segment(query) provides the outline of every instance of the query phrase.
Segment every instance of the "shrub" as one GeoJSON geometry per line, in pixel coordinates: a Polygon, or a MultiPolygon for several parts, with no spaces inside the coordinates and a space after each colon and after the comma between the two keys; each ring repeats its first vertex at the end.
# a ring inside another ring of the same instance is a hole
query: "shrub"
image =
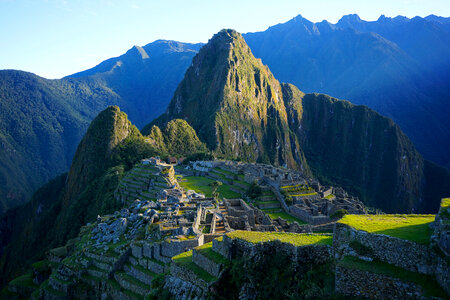
{"type": "Polygon", "coordinates": [[[333,213],[330,217],[332,219],[341,219],[344,215],[348,214],[348,211],[344,209],[340,209],[333,213]]]}

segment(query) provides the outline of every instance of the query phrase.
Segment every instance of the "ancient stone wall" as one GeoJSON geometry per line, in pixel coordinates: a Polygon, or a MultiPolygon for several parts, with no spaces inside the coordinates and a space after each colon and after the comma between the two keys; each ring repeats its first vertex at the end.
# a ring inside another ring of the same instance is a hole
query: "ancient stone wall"
{"type": "Polygon", "coordinates": [[[221,271],[223,267],[222,265],[215,262],[211,260],[203,255],[198,251],[194,249],[193,252],[193,259],[194,263],[213,276],[218,277],[219,277],[221,271]]]}
{"type": "Polygon", "coordinates": [[[351,241],[356,241],[362,244],[369,249],[365,255],[371,258],[381,260],[410,271],[426,274],[434,274],[435,270],[436,256],[427,245],[422,245],[409,241],[381,234],[375,234],[362,231],[356,230],[349,226],[341,223],[336,223],[334,230],[333,246],[337,257],[342,257],[348,255],[357,256],[354,249],[349,245],[351,241]]]}
{"type": "Polygon", "coordinates": [[[313,216],[311,215],[300,207],[296,205],[293,205],[289,207],[289,212],[293,215],[313,225],[317,225],[324,224],[330,222],[330,218],[326,216],[322,215],[323,216],[313,216]]]}
{"type": "Polygon", "coordinates": [[[363,297],[373,299],[401,299],[422,298],[423,291],[421,287],[412,283],[406,283],[398,279],[361,270],[347,268],[343,266],[337,265],[335,272],[335,291],[346,296],[359,297],[363,297]]]}
{"type": "Polygon", "coordinates": [[[184,268],[180,266],[175,263],[172,263],[170,267],[170,272],[171,276],[176,277],[184,281],[188,281],[197,286],[203,290],[206,291],[208,287],[208,283],[205,281],[201,279],[192,271],[190,269],[184,268]]]}
{"type": "Polygon", "coordinates": [[[168,257],[172,257],[201,245],[203,245],[203,238],[199,239],[195,238],[191,239],[185,240],[172,240],[169,242],[165,242],[161,243],[161,254],[164,256],[168,257]]]}

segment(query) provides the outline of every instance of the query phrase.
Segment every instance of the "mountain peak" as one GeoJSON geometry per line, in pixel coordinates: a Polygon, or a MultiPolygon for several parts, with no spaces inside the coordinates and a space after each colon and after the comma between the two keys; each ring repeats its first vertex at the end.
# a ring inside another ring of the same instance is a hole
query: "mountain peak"
{"type": "Polygon", "coordinates": [[[343,25],[343,24],[347,25],[360,23],[363,22],[357,14],[347,14],[349,15],[344,15],[338,22],[337,24],[339,25],[343,25]]]}
{"type": "Polygon", "coordinates": [[[230,29],[224,29],[213,36],[194,58],[192,64],[187,71],[183,80],[178,87],[171,101],[165,114],[154,123],[162,125],[173,119],[184,119],[194,128],[200,139],[206,143],[210,150],[214,151],[220,156],[238,158],[248,161],[265,161],[279,165],[284,165],[308,170],[300,149],[296,148],[297,143],[295,139],[284,135],[288,130],[287,117],[283,99],[283,90],[280,84],[274,77],[267,66],[263,65],[260,59],[256,59],[240,33],[230,29]]]}
{"type": "Polygon", "coordinates": [[[143,60],[149,58],[149,56],[145,50],[141,47],[136,45],[134,45],[131,49],[126,52],[125,56],[128,57],[138,58],[143,60]]]}

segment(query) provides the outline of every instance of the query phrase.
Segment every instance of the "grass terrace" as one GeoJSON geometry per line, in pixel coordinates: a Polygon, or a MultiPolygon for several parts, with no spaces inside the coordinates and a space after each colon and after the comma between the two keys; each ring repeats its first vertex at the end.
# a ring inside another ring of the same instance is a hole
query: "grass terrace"
{"type": "Polygon", "coordinates": [[[206,281],[207,282],[211,282],[216,280],[216,278],[195,264],[192,259],[192,250],[180,254],[172,258],[173,263],[177,264],[179,266],[190,270],[195,273],[198,277],[206,281]]]}
{"type": "Polygon", "coordinates": [[[39,287],[33,282],[32,274],[31,273],[27,273],[23,275],[12,280],[12,281],[8,284],[12,286],[23,287],[27,287],[35,289],[39,287]]]}
{"type": "Polygon", "coordinates": [[[289,223],[294,222],[298,222],[299,225],[306,224],[306,222],[289,214],[285,212],[280,209],[263,209],[263,212],[267,214],[271,219],[276,219],[279,217],[280,217],[285,220],[289,223]]]}
{"type": "MultiPolygon", "coordinates": [[[[186,190],[193,190],[199,193],[203,193],[207,197],[212,197],[212,188],[208,185],[216,180],[204,177],[191,176],[187,176],[179,181],[180,186],[186,190]]],[[[241,196],[240,194],[235,192],[230,189],[230,186],[224,183],[217,189],[220,198],[240,198],[241,196]]]]}
{"type": "MultiPolygon", "coordinates": [[[[442,217],[448,219],[450,219],[450,198],[445,198],[441,200],[441,208],[439,214],[442,217]]],[[[449,220],[445,221],[448,222],[448,221],[449,220]]]]}
{"type": "Polygon", "coordinates": [[[381,261],[375,261],[369,262],[361,260],[359,258],[348,256],[338,262],[338,264],[348,268],[366,271],[384,275],[395,278],[397,278],[403,281],[412,282],[422,287],[424,291],[424,295],[427,297],[438,297],[446,300],[446,294],[436,281],[432,276],[422,274],[409,271],[381,261]]]}
{"type": "Polygon", "coordinates": [[[306,196],[311,196],[319,194],[316,192],[304,192],[306,193],[302,193],[288,194],[293,197],[306,196]]]}
{"type": "Polygon", "coordinates": [[[212,250],[212,241],[201,246],[195,248],[196,252],[197,251],[204,256],[215,262],[219,264],[223,264],[224,265],[228,264],[228,260],[220,254],[212,250]]]}
{"type": "Polygon", "coordinates": [[[228,233],[227,232],[227,236],[233,239],[241,239],[253,243],[266,242],[271,241],[278,240],[284,243],[289,243],[295,246],[320,245],[332,245],[332,235],[324,234],[297,234],[293,233],[273,232],[264,232],[242,231],[239,230],[228,233]]]}
{"type": "Polygon", "coordinates": [[[346,224],[358,230],[362,230],[370,233],[383,234],[407,240],[421,244],[429,244],[432,231],[429,225],[434,221],[435,217],[434,215],[345,215],[338,223],[346,224]]]}
{"type": "Polygon", "coordinates": [[[450,198],[443,198],[441,202],[441,207],[445,208],[449,208],[450,206],[450,198]]]}

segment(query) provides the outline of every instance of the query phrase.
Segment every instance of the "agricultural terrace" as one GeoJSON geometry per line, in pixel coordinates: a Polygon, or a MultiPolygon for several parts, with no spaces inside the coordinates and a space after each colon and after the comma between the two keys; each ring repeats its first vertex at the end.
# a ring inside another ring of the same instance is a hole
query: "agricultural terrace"
{"type": "Polygon", "coordinates": [[[298,234],[294,233],[274,232],[265,232],[243,231],[239,230],[227,233],[227,236],[233,239],[241,239],[253,243],[266,242],[271,241],[278,240],[282,242],[291,244],[295,246],[320,245],[332,245],[332,236],[325,234],[298,234]]]}
{"type": "Polygon", "coordinates": [[[358,230],[362,230],[370,233],[383,234],[390,236],[415,242],[421,244],[429,244],[432,231],[430,224],[435,220],[435,215],[405,215],[395,214],[397,215],[388,214],[386,215],[345,215],[338,223],[346,224],[358,230]]]}
{"type": "MultiPolygon", "coordinates": [[[[178,181],[180,186],[186,190],[193,190],[199,193],[203,193],[207,197],[212,197],[212,188],[208,185],[216,180],[205,177],[187,176],[182,179],[178,181]]],[[[220,198],[240,198],[241,196],[240,194],[231,190],[229,185],[223,183],[217,190],[220,198]]]]}

